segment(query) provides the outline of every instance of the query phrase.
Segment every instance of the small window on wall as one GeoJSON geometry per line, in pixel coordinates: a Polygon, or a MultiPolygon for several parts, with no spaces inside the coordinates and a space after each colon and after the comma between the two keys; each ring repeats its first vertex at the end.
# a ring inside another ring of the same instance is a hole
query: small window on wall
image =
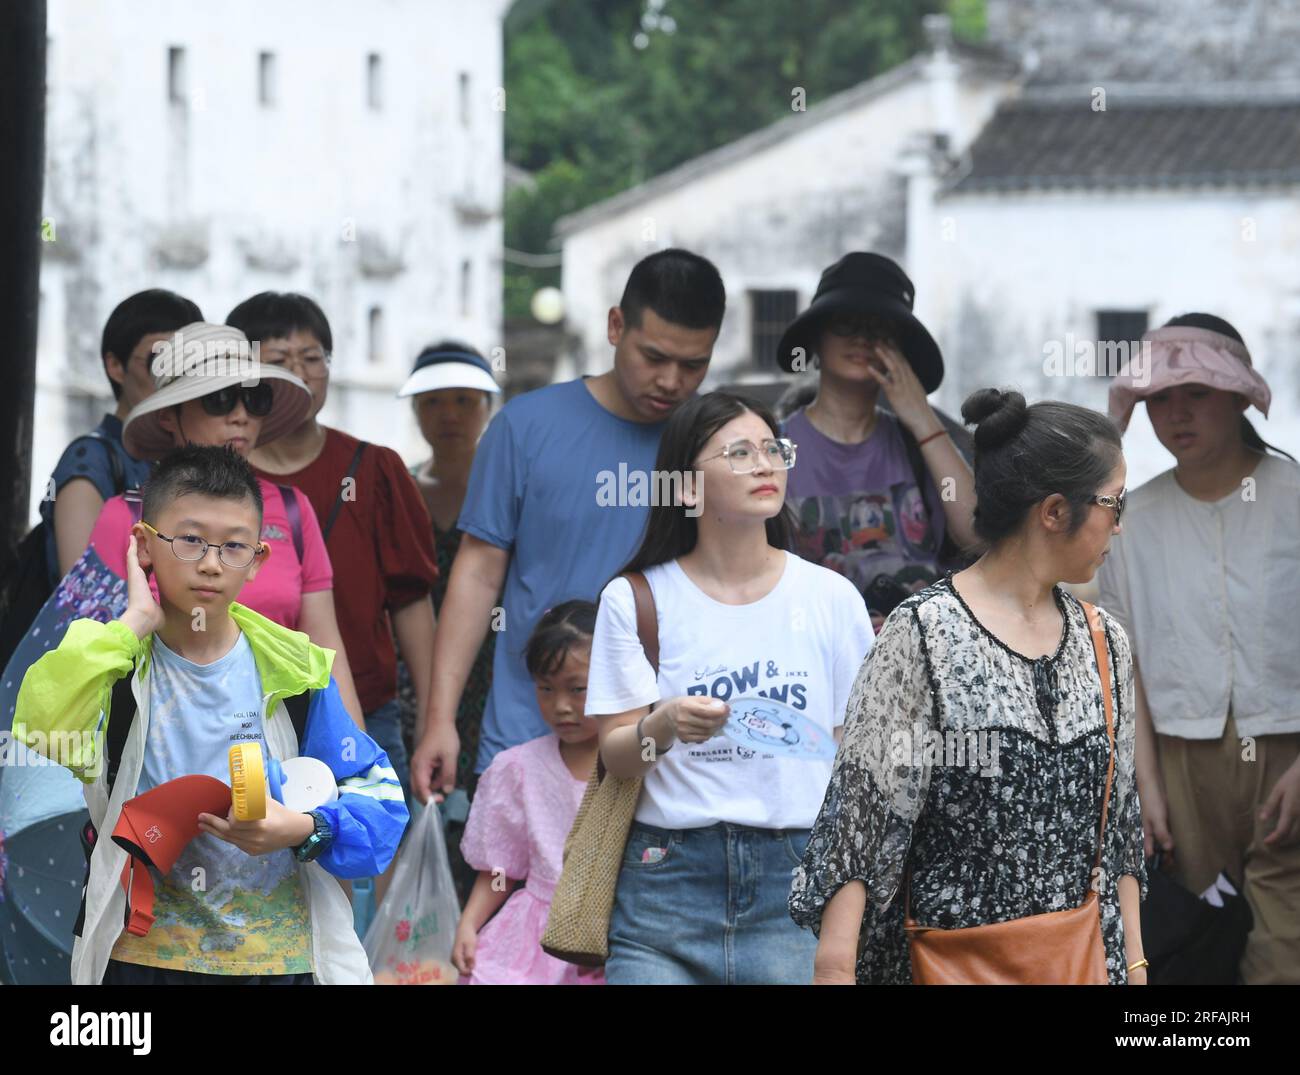
{"type": "Polygon", "coordinates": [[[471,124],[470,101],[470,74],[462,71],[459,76],[459,104],[460,122],[463,128],[469,128],[471,124]]]}
{"type": "Polygon", "coordinates": [[[274,107],[277,102],[276,55],[271,52],[264,51],[259,53],[258,60],[258,98],[260,106],[267,108],[274,107]]]}
{"type": "Polygon", "coordinates": [[[366,86],[367,104],[370,109],[378,111],[382,109],[382,60],[379,54],[371,53],[367,56],[366,79],[366,86]]]}
{"type": "Polygon", "coordinates": [[[373,364],[382,363],[384,355],[384,312],[381,306],[371,306],[368,312],[368,345],[367,350],[369,362],[373,364]]]}
{"type": "Polygon", "coordinates": [[[170,102],[174,104],[184,104],[187,99],[187,88],[186,51],[183,47],[173,46],[168,48],[168,97],[170,102]]]}
{"type": "Polygon", "coordinates": [[[472,297],[472,264],[468,259],[461,262],[460,277],[460,297],[461,317],[466,318],[470,316],[472,297]]]}
{"type": "Polygon", "coordinates": [[[758,369],[777,369],[776,352],[781,337],[797,313],[797,292],[793,290],[751,290],[750,294],[751,324],[751,364],[758,369]]]}
{"type": "Polygon", "coordinates": [[[1096,312],[1097,334],[1096,375],[1106,377],[1114,377],[1138,346],[1141,336],[1147,331],[1149,316],[1147,311],[1100,310],[1096,312]]]}

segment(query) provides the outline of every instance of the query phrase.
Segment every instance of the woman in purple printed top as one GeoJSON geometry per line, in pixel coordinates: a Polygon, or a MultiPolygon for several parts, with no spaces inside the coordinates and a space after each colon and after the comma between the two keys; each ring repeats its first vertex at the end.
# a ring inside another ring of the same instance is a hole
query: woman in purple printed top
{"type": "Polygon", "coordinates": [[[823,273],[811,306],[788,327],[778,348],[778,363],[788,372],[819,371],[816,398],[788,418],[784,432],[798,445],[800,465],[790,476],[787,498],[799,524],[795,550],[803,557],[847,576],[864,596],[877,632],[889,612],[909,594],[932,583],[960,551],[976,542],[972,522],[974,492],[971,468],[927,398],[943,380],[943,361],[935,341],[912,312],[913,286],[899,265],[880,254],[850,252],[823,273]],[[877,406],[881,392],[888,409],[877,406]]]}

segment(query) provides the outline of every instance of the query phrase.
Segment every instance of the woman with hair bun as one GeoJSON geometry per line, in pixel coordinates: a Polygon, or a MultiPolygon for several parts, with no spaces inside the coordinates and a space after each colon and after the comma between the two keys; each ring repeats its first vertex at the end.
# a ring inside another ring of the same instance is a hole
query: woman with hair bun
{"type": "Polygon", "coordinates": [[[1103,687],[1113,699],[1114,769],[1103,841],[1097,845],[1112,753],[1098,665],[1085,609],[1059,585],[1090,581],[1120,528],[1126,471],[1117,426],[1102,414],[1058,401],[1028,405],[1019,392],[985,389],[967,398],[961,416],[975,427],[975,528],[985,548],[978,562],[908,598],[889,615],[855,682],[830,785],[790,895],[791,916],[819,934],[815,982],[908,983],[913,977],[903,919],[909,883],[911,919],[943,931],[986,925],[1079,907],[1096,891],[1108,981],[1146,983],[1137,908],[1145,878],[1134,768],[1133,666],[1127,638],[1117,623],[1101,612],[1110,673],[1103,687]]]}

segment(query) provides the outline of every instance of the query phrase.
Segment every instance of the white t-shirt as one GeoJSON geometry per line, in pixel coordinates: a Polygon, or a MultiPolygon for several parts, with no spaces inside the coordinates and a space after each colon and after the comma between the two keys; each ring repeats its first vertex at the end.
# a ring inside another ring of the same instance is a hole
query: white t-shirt
{"type": "MultiPolygon", "coordinates": [[[[788,553],[785,568],[776,586],[759,601],[739,606],[719,603],[700,591],[675,560],[644,571],[655,600],[659,630],[660,664],[657,680],[638,639],[632,586],[622,577],[611,581],[602,592],[591,652],[586,711],[591,716],[614,715],[689,693],[724,699],[756,694],[781,700],[831,734],[843,721],[851,687],[874,638],[867,608],[853,585],[840,575],[788,553]]],[[[817,817],[831,773],[831,762],[782,757],[743,747],[720,735],[702,743],[676,742],[648,771],[636,815],[639,822],[666,829],[696,828],[723,822],[770,829],[807,829],[817,817]]]]}

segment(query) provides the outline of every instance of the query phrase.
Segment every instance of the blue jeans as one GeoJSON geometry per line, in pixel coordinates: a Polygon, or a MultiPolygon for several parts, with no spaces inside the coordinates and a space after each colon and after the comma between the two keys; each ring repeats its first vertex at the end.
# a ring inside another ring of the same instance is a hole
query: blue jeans
{"type": "Polygon", "coordinates": [[[401,730],[400,706],[395,698],[365,715],[366,732],[388,755],[389,763],[395,771],[409,805],[410,799],[410,781],[409,762],[401,730]]]}
{"type": "Polygon", "coordinates": [[[611,915],[606,979],[609,984],[810,984],[817,939],[792,921],[787,907],[794,869],[802,860],[809,830],[768,830],[723,823],[696,829],[666,831],[634,822],[627,842],[611,915]]]}

